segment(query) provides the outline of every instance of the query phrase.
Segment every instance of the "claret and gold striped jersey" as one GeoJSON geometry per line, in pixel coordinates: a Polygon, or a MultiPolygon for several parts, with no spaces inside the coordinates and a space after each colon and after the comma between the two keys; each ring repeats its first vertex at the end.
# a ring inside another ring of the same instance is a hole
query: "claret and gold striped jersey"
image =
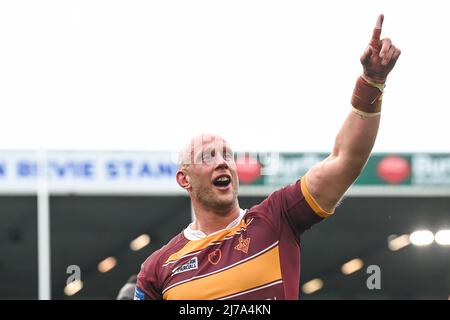
{"type": "Polygon", "coordinates": [[[300,275],[300,235],[307,229],[330,215],[319,206],[308,192],[303,178],[295,183],[274,192],[262,202],[245,211],[227,228],[206,236],[189,227],[175,237],[166,245],[154,253],[142,264],[136,287],[135,300],[154,299],[298,299],[300,275]]]}

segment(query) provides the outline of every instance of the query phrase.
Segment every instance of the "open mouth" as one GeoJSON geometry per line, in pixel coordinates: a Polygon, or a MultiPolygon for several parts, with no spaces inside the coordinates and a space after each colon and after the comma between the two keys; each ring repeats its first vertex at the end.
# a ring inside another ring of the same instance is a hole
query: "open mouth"
{"type": "Polygon", "coordinates": [[[217,187],[227,187],[231,182],[231,177],[227,175],[222,175],[213,180],[213,185],[217,187]]]}

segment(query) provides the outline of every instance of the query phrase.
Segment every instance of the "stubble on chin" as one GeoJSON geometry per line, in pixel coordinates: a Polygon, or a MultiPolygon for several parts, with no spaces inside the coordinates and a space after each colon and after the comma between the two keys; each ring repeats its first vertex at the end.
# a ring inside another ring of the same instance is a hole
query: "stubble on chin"
{"type": "Polygon", "coordinates": [[[218,196],[212,189],[203,188],[197,191],[199,192],[194,192],[194,196],[196,197],[197,201],[201,203],[204,207],[219,214],[226,214],[232,209],[235,204],[237,197],[237,193],[235,189],[233,189],[231,194],[228,194],[226,198],[218,196]]]}

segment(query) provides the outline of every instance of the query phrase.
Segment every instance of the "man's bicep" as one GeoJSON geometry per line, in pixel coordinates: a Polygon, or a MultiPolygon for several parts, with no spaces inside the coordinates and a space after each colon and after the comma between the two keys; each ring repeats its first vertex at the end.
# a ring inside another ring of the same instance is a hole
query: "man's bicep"
{"type": "Polygon", "coordinates": [[[326,211],[333,212],[335,208],[346,191],[357,177],[349,168],[350,164],[341,158],[331,155],[330,156],[313,166],[305,175],[305,183],[308,190],[311,195],[320,207],[326,211]]]}

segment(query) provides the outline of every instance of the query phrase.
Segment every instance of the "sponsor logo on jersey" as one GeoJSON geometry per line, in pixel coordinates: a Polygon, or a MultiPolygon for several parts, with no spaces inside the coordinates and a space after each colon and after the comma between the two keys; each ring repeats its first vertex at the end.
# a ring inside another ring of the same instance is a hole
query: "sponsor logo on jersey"
{"type": "Polygon", "coordinates": [[[144,294],[142,290],[137,287],[136,286],[135,291],[134,300],[144,300],[144,294]]]}
{"type": "Polygon", "coordinates": [[[192,270],[198,269],[198,261],[197,257],[195,257],[191,259],[186,263],[176,268],[172,271],[173,275],[184,272],[192,270]]]}

